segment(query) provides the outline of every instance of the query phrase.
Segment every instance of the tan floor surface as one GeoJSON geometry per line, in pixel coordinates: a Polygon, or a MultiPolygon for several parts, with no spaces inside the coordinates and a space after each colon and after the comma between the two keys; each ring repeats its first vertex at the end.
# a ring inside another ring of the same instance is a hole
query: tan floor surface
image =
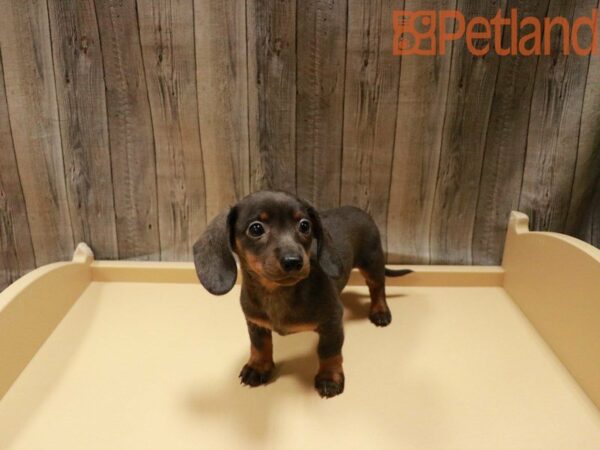
{"type": "Polygon", "coordinates": [[[387,288],[394,317],[391,327],[381,330],[368,323],[366,288],[350,287],[344,295],[347,311],[345,355],[346,391],[341,397],[322,401],[311,386],[317,365],[313,332],[275,338],[276,380],[268,386],[251,389],[240,385],[236,376],[247,357],[249,345],[236,291],[223,298],[211,297],[195,284],[92,283],[0,403],[0,449],[229,449],[247,448],[276,449],[600,449],[600,415],[501,288],[431,288],[401,287],[387,288]]]}

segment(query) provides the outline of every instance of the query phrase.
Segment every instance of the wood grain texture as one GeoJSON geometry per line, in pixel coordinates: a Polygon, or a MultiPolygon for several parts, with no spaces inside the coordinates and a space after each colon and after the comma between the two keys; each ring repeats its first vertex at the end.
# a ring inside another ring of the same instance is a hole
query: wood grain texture
{"type": "MultiPolygon", "coordinates": [[[[534,56],[512,56],[501,58],[495,89],[486,143],[473,237],[472,252],[473,263],[482,265],[496,264],[500,262],[510,210],[518,209],[526,153],[531,105],[536,71],[539,58],[534,56]]],[[[535,16],[541,19],[547,15],[549,0],[523,0],[521,1],[509,1],[508,8],[518,7],[520,16],[535,16]]],[[[503,39],[505,49],[510,38],[506,29],[503,39]]]]}
{"type": "Polygon", "coordinates": [[[123,259],[159,259],[160,249],[157,210],[156,168],[153,129],[141,52],[135,0],[105,0],[96,2],[96,11],[99,25],[105,75],[111,157],[114,188],[119,257],[123,259]]]}
{"type": "Polygon", "coordinates": [[[58,105],[70,216],[75,241],[88,243],[98,258],[113,259],[118,257],[117,238],[110,156],[103,66],[98,29],[93,0],[66,2],[59,0],[48,0],[50,24],[58,105]]]}
{"type": "MultiPolygon", "coordinates": [[[[574,55],[564,55],[562,50],[564,37],[560,31],[554,31],[552,35],[552,56],[542,57],[538,65],[532,102],[524,172],[519,205],[519,210],[530,216],[530,229],[563,232],[566,227],[577,159],[582,109],[589,63],[589,59],[574,55]]],[[[597,0],[581,0],[574,2],[551,0],[548,13],[549,17],[561,16],[566,18],[572,23],[573,19],[589,13],[596,6],[597,0]]],[[[588,35],[585,41],[590,41],[589,30],[585,29],[578,34],[582,41],[584,32],[588,35]]]]}
{"type": "MultiPolygon", "coordinates": [[[[447,47],[446,56],[393,56],[393,10],[459,10],[468,18],[519,9],[519,17],[589,16],[600,0],[222,0],[0,0],[0,52],[5,76],[0,95],[0,287],[37,265],[70,258],[75,239],[89,242],[99,258],[190,260],[192,244],[210,219],[255,189],[289,189],[322,208],[352,203],[369,211],[380,228],[390,263],[499,264],[510,210],[521,209],[530,214],[533,229],[565,231],[600,246],[600,58],[560,54],[561,35],[553,34],[553,56],[472,56],[463,39],[447,47]]],[[[585,47],[592,34],[584,27],[580,32],[585,47]]],[[[503,48],[507,48],[511,30],[504,29],[503,48]]]]}
{"type": "Polygon", "coordinates": [[[202,146],[204,159],[204,171],[206,175],[207,219],[211,219],[250,191],[249,178],[248,107],[247,47],[246,42],[246,11],[245,2],[233,0],[216,1],[210,0],[194,0],[198,98],[202,146]]]}
{"type": "Polygon", "coordinates": [[[0,17],[0,34],[8,108],[16,158],[21,179],[37,264],[40,265],[70,257],[73,249],[73,238],[67,200],[57,105],[47,6],[45,0],[26,0],[17,2],[3,2],[0,17]]]}
{"type": "MultiPolygon", "coordinates": [[[[439,166],[443,127],[450,75],[452,51],[450,44],[445,55],[427,56],[407,56],[403,58],[400,75],[398,105],[394,153],[390,191],[390,206],[388,215],[387,236],[388,260],[392,262],[411,263],[431,263],[430,238],[434,196],[439,166]]],[[[456,4],[455,0],[419,2],[415,0],[407,0],[405,4],[406,10],[441,10],[454,9],[456,4]]]]}
{"type": "Polygon", "coordinates": [[[297,169],[296,188],[298,195],[313,203],[317,208],[327,208],[339,206],[340,198],[345,61],[347,25],[347,0],[306,0],[297,9],[297,79],[296,120],[296,165],[297,169]]]}
{"type": "Polygon", "coordinates": [[[249,128],[250,162],[250,183],[252,190],[269,189],[281,189],[294,192],[296,188],[295,133],[296,93],[296,0],[283,1],[277,0],[247,0],[249,128]]]}
{"type": "MultiPolygon", "coordinates": [[[[453,264],[472,264],[472,240],[486,138],[488,130],[495,84],[501,57],[492,50],[484,57],[473,56],[464,44],[453,46],[452,63],[447,102],[443,126],[440,160],[432,210],[430,241],[431,261],[436,263],[453,264]]],[[[459,0],[456,7],[465,15],[466,21],[476,17],[493,18],[499,9],[505,14],[507,1],[492,2],[488,0],[474,1],[459,0]]]]}
{"type": "Polygon", "coordinates": [[[386,244],[388,206],[395,133],[400,65],[400,59],[392,54],[393,30],[391,23],[392,11],[403,5],[394,0],[351,0],[348,5],[348,35],[345,77],[345,88],[341,203],[361,207],[370,213],[379,227],[384,245],[386,244]]]}
{"type": "Polygon", "coordinates": [[[15,156],[6,96],[3,71],[2,55],[0,51],[0,291],[27,272],[35,268],[35,258],[24,198],[22,190],[20,177],[15,156]]]}
{"type": "Polygon", "coordinates": [[[577,237],[590,243],[595,246],[600,248],[600,175],[593,187],[593,195],[587,206],[587,210],[583,213],[580,226],[576,233],[577,237]]]}
{"type": "Polygon", "coordinates": [[[197,103],[195,49],[192,0],[138,0],[141,42],[155,137],[159,224],[162,260],[187,260],[191,258],[192,245],[206,225],[206,204],[202,150],[200,143],[199,116],[197,103]]]}
{"type": "MultiPolygon", "coordinates": [[[[577,160],[567,222],[566,232],[581,237],[583,228],[585,228],[584,218],[592,200],[596,186],[596,180],[600,180],[600,128],[597,124],[600,124],[600,55],[595,55],[589,58],[589,66],[587,72],[587,78],[579,132],[579,139],[577,153],[577,160]]],[[[600,34],[600,25],[598,23],[596,32],[600,34]]],[[[600,247],[600,241],[595,244],[600,247]]]]}
{"type": "Polygon", "coordinates": [[[594,195],[588,210],[586,230],[586,240],[600,249],[600,177],[599,175],[594,195]]]}

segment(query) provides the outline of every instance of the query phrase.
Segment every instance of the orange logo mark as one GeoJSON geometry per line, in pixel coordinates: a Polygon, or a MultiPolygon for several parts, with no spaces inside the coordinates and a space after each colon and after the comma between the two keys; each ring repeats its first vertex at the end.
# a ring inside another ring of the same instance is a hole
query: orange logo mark
{"type": "Polygon", "coordinates": [[[517,8],[512,8],[509,16],[504,18],[500,9],[493,18],[475,17],[467,21],[461,11],[447,10],[436,11],[430,10],[413,11],[399,10],[393,12],[394,40],[393,55],[422,55],[429,56],[446,54],[448,43],[465,37],[467,48],[473,55],[484,56],[493,49],[495,53],[502,56],[511,55],[550,55],[552,51],[551,33],[558,28],[562,35],[562,52],[568,56],[571,52],[581,56],[598,54],[597,26],[598,16],[598,9],[594,8],[590,17],[580,17],[574,20],[572,26],[565,17],[546,18],[542,20],[532,16],[519,20],[517,8]],[[591,31],[591,40],[586,33],[582,36],[590,40],[582,45],[580,38],[585,27],[591,31]],[[504,27],[509,27],[508,39],[503,43],[504,27]]]}

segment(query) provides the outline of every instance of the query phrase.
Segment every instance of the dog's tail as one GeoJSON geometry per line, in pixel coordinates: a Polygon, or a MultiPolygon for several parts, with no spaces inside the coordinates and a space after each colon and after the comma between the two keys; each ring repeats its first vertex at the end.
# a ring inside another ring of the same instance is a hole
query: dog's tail
{"type": "Polygon", "coordinates": [[[397,270],[385,268],[385,276],[390,277],[399,277],[407,275],[411,273],[413,273],[413,271],[409,269],[405,269],[397,270]]]}

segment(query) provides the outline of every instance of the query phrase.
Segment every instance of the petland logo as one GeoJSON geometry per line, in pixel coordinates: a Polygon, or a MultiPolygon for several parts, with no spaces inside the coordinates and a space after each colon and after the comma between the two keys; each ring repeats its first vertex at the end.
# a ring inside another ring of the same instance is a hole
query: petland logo
{"type": "Polygon", "coordinates": [[[461,11],[449,10],[434,11],[430,10],[412,11],[398,10],[393,12],[394,37],[393,54],[397,56],[404,55],[446,55],[448,43],[465,37],[467,48],[474,56],[484,56],[492,50],[500,56],[515,55],[549,55],[552,51],[551,34],[559,30],[562,35],[562,52],[567,55],[572,52],[578,55],[585,56],[598,54],[597,23],[599,9],[593,9],[590,17],[580,17],[574,20],[572,25],[563,17],[546,18],[528,17],[519,20],[517,9],[513,8],[509,17],[504,17],[499,9],[494,18],[474,17],[467,22],[461,11]],[[503,43],[504,26],[510,29],[510,42],[503,43]]]}

